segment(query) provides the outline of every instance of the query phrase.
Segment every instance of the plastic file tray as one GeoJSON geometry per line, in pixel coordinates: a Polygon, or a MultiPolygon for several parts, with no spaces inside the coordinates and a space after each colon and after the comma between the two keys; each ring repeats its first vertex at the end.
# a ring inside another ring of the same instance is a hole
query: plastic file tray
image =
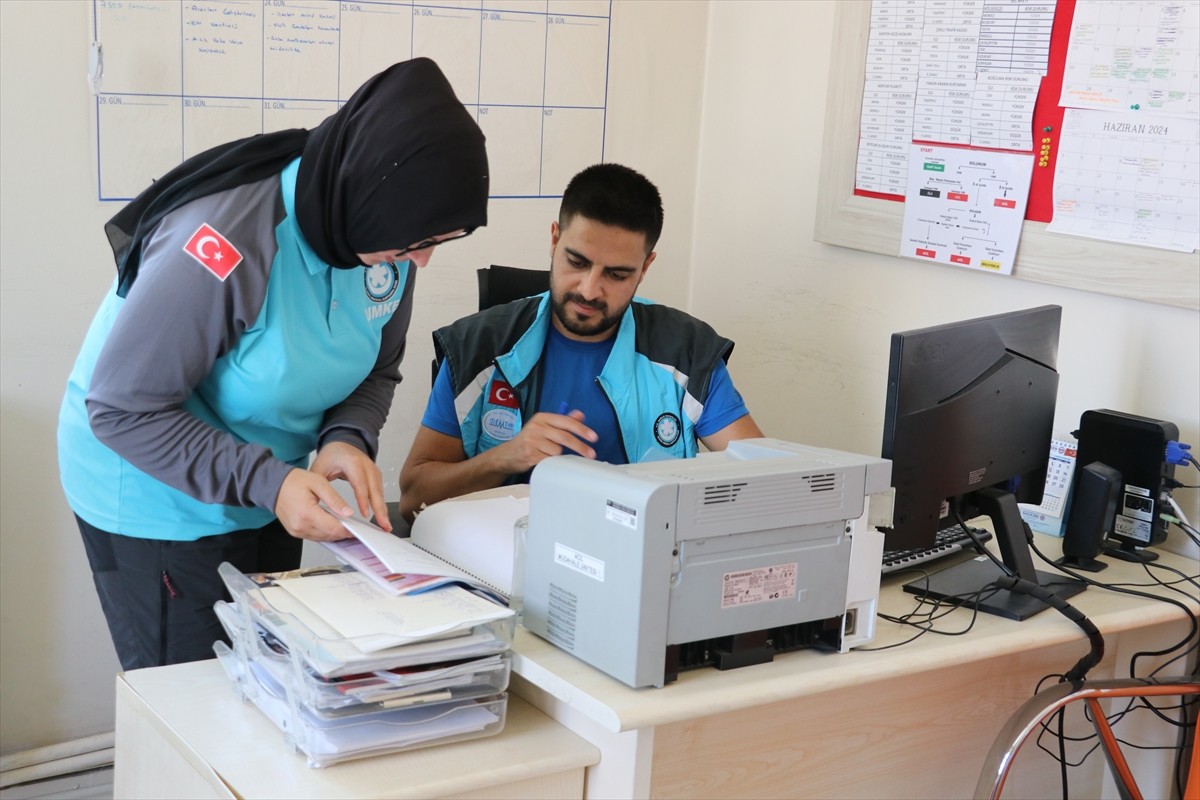
{"type": "Polygon", "coordinates": [[[323,678],[333,678],[418,665],[495,655],[507,651],[510,647],[515,627],[515,616],[479,625],[450,637],[399,646],[367,653],[355,647],[354,640],[341,637],[331,632],[317,632],[291,614],[279,610],[262,594],[264,589],[227,562],[218,569],[235,602],[235,621],[218,603],[218,612],[234,644],[234,650],[245,658],[271,648],[285,651],[302,660],[305,667],[323,678]]]}
{"type": "Polygon", "coordinates": [[[463,699],[497,694],[507,690],[512,658],[506,653],[417,672],[382,670],[370,674],[343,679],[327,680],[307,672],[301,674],[298,681],[287,670],[287,665],[264,660],[256,662],[278,679],[293,678],[292,686],[300,700],[318,712],[361,707],[384,708],[429,702],[434,698],[463,699]]]}
{"type": "MultiPolygon", "coordinates": [[[[265,592],[267,576],[248,577],[226,563],[218,570],[236,602],[216,602],[215,610],[232,643],[232,649],[218,641],[214,650],[242,697],[251,701],[284,732],[287,741],[306,756],[310,766],[322,767],[345,760],[493,735],[504,727],[511,662],[509,650],[514,626],[513,617],[480,625],[450,637],[364,653],[349,639],[314,630],[299,618],[274,606],[265,592]]],[[[323,626],[321,618],[313,616],[310,621],[323,626]]]]}
{"type": "Polygon", "coordinates": [[[237,610],[223,602],[216,605],[218,617],[235,643],[234,655],[267,675],[272,680],[291,689],[300,701],[319,712],[356,706],[372,706],[378,709],[427,702],[431,699],[460,699],[500,693],[507,689],[511,670],[511,657],[508,652],[453,662],[443,662],[377,671],[338,678],[324,678],[303,665],[296,665],[287,652],[272,650],[260,636],[246,647],[238,642],[244,636],[237,610]]]}
{"type": "Polygon", "coordinates": [[[243,697],[253,702],[284,734],[286,741],[305,755],[309,767],[324,767],[347,760],[495,735],[503,729],[507,707],[507,693],[465,700],[451,700],[385,710],[363,710],[359,713],[318,714],[302,703],[286,688],[260,679],[261,673],[247,668],[246,664],[221,641],[214,648],[220,662],[243,697]]]}

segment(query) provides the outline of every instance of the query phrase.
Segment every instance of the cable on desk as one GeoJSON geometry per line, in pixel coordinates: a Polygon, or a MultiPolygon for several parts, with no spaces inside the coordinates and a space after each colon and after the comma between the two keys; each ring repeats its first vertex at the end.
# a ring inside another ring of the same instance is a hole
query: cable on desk
{"type": "Polygon", "coordinates": [[[1157,579],[1148,583],[1118,582],[1106,584],[1104,588],[1146,588],[1155,586],[1183,591],[1175,588],[1175,584],[1186,582],[1191,583],[1196,583],[1197,578],[1184,575],[1183,577],[1173,580],[1167,580],[1157,579]]]}
{"type": "Polygon", "coordinates": [[[1191,600],[1194,596],[1175,586],[1176,583],[1187,582],[1200,589],[1200,574],[1193,576],[1189,576],[1181,570],[1156,562],[1140,562],[1148,574],[1154,581],[1156,585],[1178,592],[1191,600]],[[1150,568],[1159,569],[1179,575],[1179,581],[1165,581],[1152,573],[1150,568]]]}
{"type": "MultiPolygon", "coordinates": [[[[877,612],[876,616],[888,622],[917,628],[919,632],[905,641],[878,647],[857,647],[854,652],[872,652],[896,648],[914,641],[927,633],[949,636],[959,636],[968,633],[973,627],[978,617],[978,609],[971,608],[971,617],[965,628],[955,631],[937,630],[932,624],[962,607],[956,604],[940,600],[931,600],[918,594],[915,599],[915,606],[913,610],[899,617],[877,612]],[[918,613],[923,606],[931,606],[928,610],[918,613]]],[[[988,598],[998,590],[987,586],[967,597],[974,600],[988,598]]],[[[898,570],[895,574],[912,571],[920,571],[925,579],[929,579],[929,572],[923,569],[915,568],[909,570],[898,570]]]]}
{"type": "MultiPolygon", "coordinates": [[[[1200,622],[1185,604],[1172,598],[1103,583],[1083,575],[1051,560],[1031,540],[1030,545],[1033,552],[1045,563],[1056,570],[1092,586],[1111,591],[1140,597],[1173,605],[1180,609],[1190,624],[1190,631],[1179,643],[1161,651],[1147,651],[1134,654],[1131,659],[1130,668],[1130,677],[1136,677],[1136,660],[1142,656],[1165,655],[1186,645],[1200,630],[1200,622]]],[[[1167,588],[1165,584],[1157,583],[1167,588]]],[[[1153,573],[1147,572],[1153,577],[1153,573]]]]}
{"type": "Polygon", "coordinates": [[[1018,577],[1000,577],[992,583],[998,587],[1032,596],[1058,611],[1083,630],[1089,641],[1089,652],[1080,658],[1073,667],[1062,676],[1062,682],[1076,683],[1084,679],[1088,671],[1102,660],[1105,649],[1103,636],[1097,627],[1081,612],[1065,600],[1037,584],[1018,577]]]}
{"type": "Polygon", "coordinates": [[[1145,569],[1151,579],[1151,583],[1120,583],[1108,584],[1109,586],[1124,587],[1149,587],[1158,586],[1176,591],[1191,599],[1195,596],[1175,587],[1179,583],[1188,583],[1200,589],[1200,573],[1193,575],[1189,575],[1178,569],[1166,565],[1156,561],[1150,562],[1140,562],[1145,569]],[[1166,580],[1152,573],[1152,569],[1164,570],[1178,576],[1177,580],[1166,580]]]}
{"type": "MultiPolygon", "coordinates": [[[[895,617],[878,612],[877,617],[886,621],[918,628],[919,632],[910,638],[895,644],[872,648],[868,647],[854,648],[859,652],[881,651],[905,645],[928,633],[950,636],[964,635],[972,629],[978,617],[978,603],[994,595],[1002,588],[1009,588],[992,581],[975,592],[958,596],[957,599],[974,603],[971,618],[966,627],[957,631],[936,630],[932,624],[962,606],[948,598],[932,601],[918,594],[915,610],[900,617],[895,617]],[[924,605],[932,605],[932,609],[922,615],[926,619],[913,621],[917,609],[924,605]]],[[[959,509],[954,507],[955,521],[970,538],[976,550],[987,557],[1007,576],[1013,577],[1012,570],[987,549],[984,543],[966,523],[959,509]]],[[[927,582],[931,573],[915,567],[912,571],[920,571],[927,582]]],[[[897,570],[894,574],[900,574],[911,570],[897,570]]]]}

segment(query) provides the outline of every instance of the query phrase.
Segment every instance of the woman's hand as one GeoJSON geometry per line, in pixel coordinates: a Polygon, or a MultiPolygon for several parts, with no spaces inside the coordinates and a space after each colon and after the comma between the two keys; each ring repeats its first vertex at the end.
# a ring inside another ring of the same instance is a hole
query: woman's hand
{"type": "Polygon", "coordinates": [[[335,512],[348,516],[353,512],[328,480],[308,470],[297,468],[290,471],[281,486],[274,510],[276,515],[290,534],[298,538],[319,541],[330,541],[346,538],[351,535],[334,516],[320,506],[322,502],[335,512]]]}
{"type": "Polygon", "coordinates": [[[384,497],[381,471],[366,453],[347,443],[334,441],[328,444],[319,451],[309,470],[329,481],[344,479],[349,483],[354,493],[359,513],[366,518],[374,517],[375,524],[387,531],[392,529],[384,497]]]}

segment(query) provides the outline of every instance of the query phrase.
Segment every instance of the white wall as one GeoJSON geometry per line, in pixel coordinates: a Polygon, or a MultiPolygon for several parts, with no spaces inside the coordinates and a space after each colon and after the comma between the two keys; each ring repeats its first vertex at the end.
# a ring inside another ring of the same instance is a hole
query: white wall
{"type": "MultiPolygon", "coordinates": [[[[815,244],[812,231],[834,2],[618,1],[613,13],[613,50],[606,157],[645,171],[663,190],[668,220],[644,294],[702,315],[738,342],[731,371],[764,429],[779,437],[877,454],[881,435],[888,336],[894,330],[1042,303],[1061,303],[1065,311],[1061,352],[1060,429],[1071,430],[1085,408],[1107,407],[1174,420],[1186,441],[1200,440],[1197,404],[1200,322],[1193,312],[953,270],[815,244]]],[[[82,2],[5,0],[0,3],[0,615],[0,751],[6,753],[111,729],[115,660],[71,516],[59,490],[53,431],[62,388],[86,326],[112,278],[112,262],[100,228],[116,207],[96,201],[86,80],[86,19],[82,2]]],[[[474,308],[474,267],[488,263],[545,266],[554,201],[493,202],[488,229],[440,251],[421,279],[404,384],[384,433],[381,464],[393,478],[411,439],[428,389],[429,330],[474,308]]],[[[1195,492],[1179,492],[1191,519],[1200,518],[1195,492]]]]}
{"type": "MultiPolygon", "coordinates": [[[[0,7],[0,143],[3,179],[0,183],[0,460],[0,752],[10,752],[112,730],[113,678],[119,669],[96,598],[77,531],[58,484],[55,433],[57,411],[67,376],[88,323],[115,272],[101,226],[120,206],[97,202],[87,81],[87,5],[79,0],[1,0],[0,7]]],[[[626,163],[651,175],[663,191],[669,214],[653,276],[645,288],[664,303],[685,304],[694,230],[692,217],[707,17],[706,3],[673,2],[617,3],[613,16],[606,159],[626,163]]],[[[412,438],[429,389],[432,329],[474,309],[476,294],[474,268],[490,263],[548,267],[550,222],[557,214],[556,200],[517,200],[491,203],[489,227],[468,239],[441,249],[421,276],[403,383],[382,438],[380,461],[396,500],[398,470],[412,438]]]]}

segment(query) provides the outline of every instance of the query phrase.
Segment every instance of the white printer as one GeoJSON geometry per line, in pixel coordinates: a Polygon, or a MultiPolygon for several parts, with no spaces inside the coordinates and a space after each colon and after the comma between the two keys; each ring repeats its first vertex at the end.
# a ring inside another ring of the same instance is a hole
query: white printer
{"type": "Polygon", "coordinates": [[[726,450],[686,459],[616,466],[572,456],[553,457],[538,465],[532,475],[524,573],[524,624],[528,629],[632,687],[664,686],[682,669],[709,663],[722,668],[771,660],[774,652],[823,641],[842,652],[872,640],[884,536],[866,524],[867,496],[890,490],[890,461],[766,438],[732,442],[726,450]]]}

